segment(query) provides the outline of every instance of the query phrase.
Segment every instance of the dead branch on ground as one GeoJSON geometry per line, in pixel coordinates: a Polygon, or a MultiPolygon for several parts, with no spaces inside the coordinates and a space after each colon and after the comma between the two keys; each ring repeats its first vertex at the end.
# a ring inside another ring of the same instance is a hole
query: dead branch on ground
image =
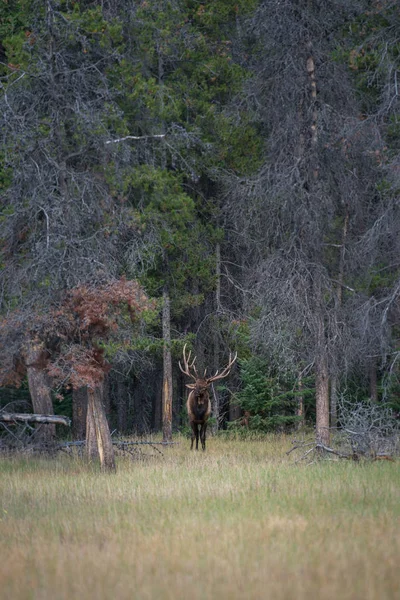
{"type": "Polygon", "coordinates": [[[342,396],[339,401],[340,427],[331,429],[331,445],[327,446],[311,438],[297,439],[293,440],[292,447],[286,455],[293,453],[296,457],[295,462],[313,462],[318,459],[344,459],[356,461],[365,460],[375,461],[380,460],[394,461],[400,454],[400,426],[391,409],[385,405],[368,402],[349,402],[342,396]]]}

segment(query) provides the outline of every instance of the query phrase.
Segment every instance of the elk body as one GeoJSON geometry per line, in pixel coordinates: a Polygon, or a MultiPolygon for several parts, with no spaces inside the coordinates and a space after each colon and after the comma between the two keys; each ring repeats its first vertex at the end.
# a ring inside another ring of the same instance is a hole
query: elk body
{"type": "Polygon", "coordinates": [[[209,387],[212,382],[226,377],[229,373],[237,357],[237,352],[233,358],[230,355],[228,364],[221,372],[217,371],[212,377],[206,378],[206,369],[202,378],[198,374],[195,366],[196,356],[190,363],[191,351],[186,357],[186,343],[183,350],[183,358],[184,368],[179,361],[180,370],[186,375],[194,380],[194,383],[186,384],[186,387],[191,390],[188,397],[186,405],[190,424],[192,432],[191,437],[191,451],[193,448],[194,441],[196,438],[196,450],[198,450],[199,437],[204,452],[206,448],[206,436],[207,424],[211,411],[211,403],[209,393],[209,387]]]}

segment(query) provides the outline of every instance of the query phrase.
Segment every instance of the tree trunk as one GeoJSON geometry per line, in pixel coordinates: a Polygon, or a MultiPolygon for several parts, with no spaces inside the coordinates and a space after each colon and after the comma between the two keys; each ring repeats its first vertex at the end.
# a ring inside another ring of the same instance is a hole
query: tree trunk
{"type": "Polygon", "coordinates": [[[218,242],[216,245],[216,284],[215,295],[216,311],[217,313],[221,311],[221,250],[220,245],[218,242]]]}
{"type": "MultiPolygon", "coordinates": [[[[325,345],[326,345],[324,320],[322,307],[324,306],[323,299],[323,292],[319,282],[317,292],[316,317],[318,319],[317,326],[317,354],[315,367],[316,381],[316,441],[325,445],[329,445],[330,438],[329,423],[329,384],[327,359],[325,345]]],[[[308,57],[306,63],[306,69],[308,76],[310,88],[310,102],[311,118],[310,133],[310,147],[311,151],[310,160],[310,189],[312,189],[314,194],[317,194],[317,189],[320,169],[318,149],[318,126],[317,83],[315,62],[313,52],[313,44],[311,39],[307,44],[308,57]]],[[[312,0],[308,0],[308,8],[310,9],[312,5],[312,0]]]]}
{"type": "Polygon", "coordinates": [[[330,424],[332,428],[337,428],[337,416],[338,394],[338,379],[335,375],[331,377],[330,388],[330,424]]]}
{"type": "Polygon", "coordinates": [[[162,428],[162,407],[163,403],[162,398],[162,389],[163,377],[161,377],[159,373],[154,374],[154,381],[155,389],[154,393],[153,410],[153,429],[156,431],[160,431],[162,428]]]}
{"type": "MultiPolygon", "coordinates": [[[[43,343],[34,340],[29,346],[26,352],[26,362],[28,382],[32,403],[34,413],[52,415],[54,414],[53,406],[51,396],[51,390],[49,378],[44,369],[45,365],[45,353],[43,343]]],[[[55,438],[56,430],[54,424],[48,424],[44,425],[38,424],[37,429],[36,438],[43,442],[52,442],[55,438]]]]}
{"type": "Polygon", "coordinates": [[[304,426],[305,418],[304,402],[303,387],[303,382],[302,375],[303,374],[299,373],[297,384],[298,389],[299,393],[297,399],[296,415],[299,419],[297,424],[297,428],[300,429],[304,426]]]}
{"type": "Polygon", "coordinates": [[[378,393],[377,376],[377,372],[376,359],[372,358],[370,362],[369,367],[369,390],[370,398],[374,403],[378,402],[378,393]]]}
{"type": "MultiPolygon", "coordinates": [[[[215,301],[215,325],[213,331],[213,368],[215,373],[219,368],[219,361],[220,347],[218,319],[218,314],[221,309],[221,261],[220,244],[216,244],[216,278],[215,301]]],[[[214,384],[212,387],[212,412],[215,419],[215,423],[213,426],[213,434],[218,431],[220,423],[220,400],[218,392],[214,384]]]]}
{"type": "Polygon", "coordinates": [[[87,456],[89,461],[100,460],[101,468],[108,471],[115,471],[115,463],[113,446],[109,428],[103,404],[103,391],[101,385],[94,388],[88,388],[87,426],[86,433],[86,448],[87,456]]]}
{"type": "Polygon", "coordinates": [[[172,441],[172,369],[171,346],[170,317],[170,299],[168,289],[165,285],[163,293],[162,330],[163,328],[163,378],[162,401],[162,419],[163,441],[167,442],[172,441]]]}
{"type": "MultiPolygon", "coordinates": [[[[89,391],[86,387],[88,402],[87,407],[86,430],[86,454],[89,462],[93,461],[100,460],[100,457],[97,445],[96,428],[94,418],[94,413],[92,409],[89,405],[89,391]]],[[[103,406],[101,410],[104,410],[103,406]]]]}
{"type": "Polygon", "coordinates": [[[221,418],[220,413],[220,400],[218,392],[213,384],[211,386],[211,396],[212,414],[215,420],[212,429],[212,433],[214,434],[218,432],[221,418]]]}
{"type": "MultiPolygon", "coordinates": [[[[163,441],[166,442],[172,441],[172,371],[170,317],[170,303],[169,290],[167,285],[165,285],[163,291],[162,332],[163,330],[163,376],[162,399],[162,421],[163,441]]],[[[162,50],[158,41],[157,46],[158,64],[159,102],[160,114],[164,115],[164,64],[162,50]]],[[[161,165],[165,170],[167,161],[165,144],[161,149],[161,165]]],[[[165,134],[165,123],[162,119],[161,126],[161,132],[165,134]]]]}
{"type": "Polygon", "coordinates": [[[312,152],[311,155],[310,165],[311,169],[311,181],[317,181],[319,174],[319,159],[317,150],[318,136],[318,122],[317,99],[317,85],[315,67],[315,63],[313,53],[313,46],[311,41],[308,41],[307,47],[309,54],[306,64],[306,68],[310,84],[311,98],[312,121],[310,128],[310,147],[312,152]]]}
{"type": "MultiPolygon", "coordinates": [[[[159,111],[160,115],[164,115],[165,106],[165,102],[164,71],[164,63],[162,45],[158,39],[156,49],[157,47],[158,63],[158,85],[159,111]]],[[[167,162],[167,158],[166,147],[163,143],[161,147],[161,168],[166,170],[167,162]]],[[[164,118],[162,118],[160,125],[161,134],[165,134],[166,129],[165,122],[164,118]]]]}
{"type": "Polygon", "coordinates": [[[73,389],[72,396],[72,421],[73,425],[72,429],[73,439],[78,440],[82,440],[85,438],[88,397],[88,396],[86,387],[82,387],[77,389],[73,389]]]}
{"type": "Polygon", "coordinates": [[[316,361],[316,379],[315,383],[316,387],[316,442],[328,446],[330,442],[329,417],[329,381],[326,355],[322,354],[316,361]]]}
{"type": "MultiPolygon", "coordinates": [[[[336,314],[335,319],[337,328],[339,320],[338,315],[341,308],[343,299],[344,270],[345,266],[345,258],[348,229],[349,219],[349,212],[346,206],[345,212],[345,216],[343,224],[341,244],[340,245],[340,254],[339,261],[338,278],[336,292],[336,314]]],[[[331,392],[330,396],[331,400],[330,406],[331,424],[333,428],[337,428],[337,413],[338,387],[339,383],[337,375],[333,375],[331,379],[331,392]]]]}

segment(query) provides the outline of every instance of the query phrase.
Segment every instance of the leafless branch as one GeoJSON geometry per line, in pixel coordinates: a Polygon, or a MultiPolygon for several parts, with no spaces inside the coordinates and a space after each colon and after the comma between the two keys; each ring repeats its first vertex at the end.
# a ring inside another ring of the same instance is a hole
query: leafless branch
{"type": "Polygon", "coordinates": [[[152,135],[136,136],[131,135],[123,136],[125,137],[105,141],[106,144],[117,143],[119,143],[125,141],[129,139],[134,140],[155,139],[158,139],[166,137],[166,134],[156,134],[152,135]]]}
{"type": "Polygon", "coordinates": [[[361,460],[392,460],[400,454],[400,426],[389,407],[366,402],[350,402],[342,395],[339,400],[338,404],[341,427],[331,429],[332,444],[328,446],[312,439],[293,440],[292,447],[286,454],[296,453],[296,462],[307,461],[313,454],[313,459],[317,458],[322,459],[329,455],[333,455],[339,458],[357,461],[361,460]]]}

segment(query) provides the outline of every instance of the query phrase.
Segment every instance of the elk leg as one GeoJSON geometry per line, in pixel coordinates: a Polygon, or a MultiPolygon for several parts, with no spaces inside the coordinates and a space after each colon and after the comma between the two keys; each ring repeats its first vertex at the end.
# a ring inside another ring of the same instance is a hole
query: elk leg
{"type": "Polygon", "coordinates": [[[199,426],[196,422],[195,427],[196,443],[196,450],[198,450],[199,436],[199,426]]]}
{"type": "Polygon", "coordinates": [[[194,441],[196,433],[197,433],[197,424],[196,424],[192,422],[190,423],[192,431],[191,436],[191,446],[190,448],[192,451],[193,447],[194,441]]]}
{"type": "Polygon", "coordinates": [[[203,452],[206,448],[206,436],[207,422],[205,422],[201,425],[200,436],[203,452]]]}

